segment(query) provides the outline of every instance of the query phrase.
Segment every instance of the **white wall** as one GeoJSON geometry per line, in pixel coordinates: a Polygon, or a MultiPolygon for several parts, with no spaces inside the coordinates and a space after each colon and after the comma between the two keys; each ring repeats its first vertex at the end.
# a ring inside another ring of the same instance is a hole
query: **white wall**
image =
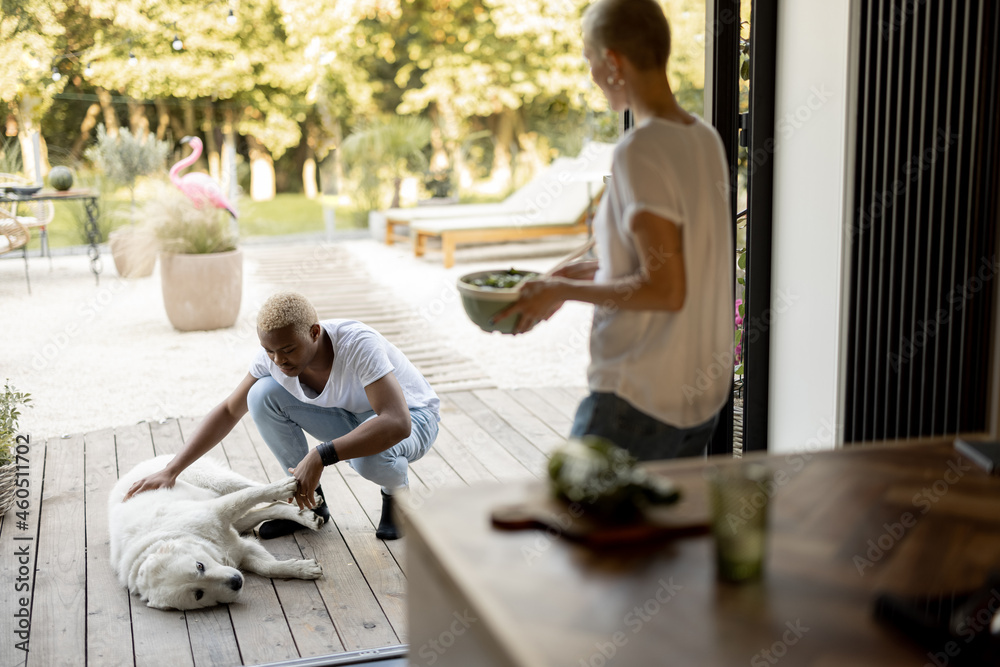
{"type": "Polygon", "coordinates": [[[833,448],[842,442],[840,385],[842,306],[847,246],[846,225],[850,189],[848,179],[853,110],[850,71],[851,20],[856,2],[831,2],[827,0],[797,0],[781,3],[778,24],[774,217],[772,256],[772,298],[768,450],[774,453],[833,448]]]}

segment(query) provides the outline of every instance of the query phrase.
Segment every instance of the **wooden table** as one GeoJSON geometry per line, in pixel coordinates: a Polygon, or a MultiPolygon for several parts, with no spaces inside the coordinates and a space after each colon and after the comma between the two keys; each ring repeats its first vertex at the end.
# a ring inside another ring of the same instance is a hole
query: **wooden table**
{"type": "MultiPolygon", "coordinates": [[[[644,547],[598,552],[539,531],[501,532],[489,526],[491,508],[520,500],[539,486],[497,485],[444,491],[402,510],[406,521],[411,664],[420,665],[563,665],[577,667],[612,665],[755,665],[934,665],[927,652],[872,617],[876,593],[933,594],[979,587],[991,569],[1000,568],[1000,478],[987,476],[946,444],[929,444],[759,457],[775,471],[766,578],[753,584],[735,585],[716,582],[711,536],[690,537],[644,547]]],[[[656,464],[657,468],[679,482],[690,502],[705,502],[704,460],[656,464]]]]}

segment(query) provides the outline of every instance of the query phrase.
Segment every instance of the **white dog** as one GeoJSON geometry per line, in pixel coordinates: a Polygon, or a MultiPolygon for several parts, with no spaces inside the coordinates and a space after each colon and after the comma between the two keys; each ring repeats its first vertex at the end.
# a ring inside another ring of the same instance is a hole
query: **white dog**
{"type": "Polygon", "coordinates": [[[278,560],[253,538],[240,536],[267,519],[290,519],[314,530],[323,522],[312,510],[299,511],[296,506],[283,501],[293,496],[297,483],[291,476],[267,485],[261,485],[233,472],[214,461],[202,459],[194,463],[179,476],[174,487],[138,493],[126,502],[121,501],[133,483],[164,468],[172,456],[161,456],[140,463],[116,483],[109,496],[109,520],[111,563],[121,583],[153,608],[186,610],[233,602],[238,598],[244,581],[239,567],[266,577],[316,579],[322,575],[322,567],[314,560],[278,560]],[[255,508],[260,502],[270,504],[255,508]]]}

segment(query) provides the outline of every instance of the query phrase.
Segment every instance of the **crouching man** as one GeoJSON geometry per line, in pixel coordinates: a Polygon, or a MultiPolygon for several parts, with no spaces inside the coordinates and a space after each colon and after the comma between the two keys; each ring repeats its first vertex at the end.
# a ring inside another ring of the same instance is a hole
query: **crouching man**
{"type": "MultiPolygon", "coordinates": [[[[331,515],[319,484],[323,467],[346,460],[361,476],[381,486],[383,503],[377,537],[386,541],[401,536],[392,516],[393,494],[408,486],[408,464],[424,456],[438,434],[439,400],[429,384],[404,354],[373,329],[357,321],[337,319],[319,321],[314,307],[304,296],[289,291],[269,297],[258,314],[257,331],[261,347],[247,375],[230,395],[211,411],[167,468],[135,483],[124,499],[147,490],[171,486],[186,467],[217,445],[249,410],[259,432],[280,464],[298,481],[295,499],[301,509],[311,508],[326,521],[331,515]],[[304,431],[323,442],[309,451],[304,431]]],[[[284,536],[302,527],[289,520],[273,520],[259,527],[262,539],[284,536]]]]}

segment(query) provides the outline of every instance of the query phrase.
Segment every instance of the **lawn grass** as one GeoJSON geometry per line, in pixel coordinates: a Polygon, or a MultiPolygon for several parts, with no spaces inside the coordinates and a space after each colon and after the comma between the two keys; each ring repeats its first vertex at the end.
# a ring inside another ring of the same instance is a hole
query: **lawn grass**
{"type": "MultiPolygon", "coordinates": [[[[319,199],[308,199],[304,194],[282,193],[269,201],[257,202],[247,199],[240,201],[240,232],[243,237],[264,236],[280,236],[307,233],[321,233],[325,231],[323,207],[319,199]]],[[[82,202],[56,202],[55,206],[55,218],[47,229],[50,248],[58,248],[87,244],[82,202]]],[[[106,196],[100,199],[101,218],[99,225],[104,239],[112,229],[129,224],[129,201],[120,197],[106,196]]],[[[362,221],[366,221],[366,216],[361,216],[351,207],[337,204],[334,208],[336,229],[342,230],[363,228],[362,221]]],[[[38,250],[40,243],[38,231],[34,229],[28,250],[38,250]]]]}
{"type": "Polygon", "coordinates": [[[301,233],[320,232],[325,231],[322,206],[317,199],[308,199],[302,194],[281,193],[269,201],[256,202],[248,199],[240,202],[239,206],[241,235],[249,236],[283,235],[301,233]]]}
{"type": "MultiPolygon", "coordinates": [[[[55,201],[54,206],[54,220],[47,226],[48,243],[51,248],[78,246],[88,243],[85,228],[85,213],[82,201],[55,201]]],[[[101,198],[100,203],[100,217],[98,224],[104,238],[111,229],[122,224],[128,224],[128,216],[129,202],[124,200],[101,198]]],[[[31,240],[28,246],[29,250],[37,250],[40,246],[40,231],[34,228],[31,232],[31,240]]]]}
{"type": "MultiPolygon", "coordinates": [[[[255,202],[246,197],[238,203],[240,232],[242,237],[281,236],[300,234],[319,234],[326,230],[323,208],[325,203],[334,207],[335,230],[354,230],[367,228],[367,213],[360,212],[351,206],[342,204],[333,196],[310,199],[301,193],[281,193],[269,201],[255,202]]],[[[84,226],[85,215],[82,201],[55,201],[55,218],[47,229],[50,248],[61,248],[88,244],[84,226]]],[[[107,193],[101,197],[99,227],[104,241],[109,232],[117,227],[130,224],[130,203],[124,190],[107,193]]],[[[502,197],[467,195],[462,197],[461,203],[479,203],[496,201],[502,197]]],[[[39,231],[33,230],[29,250],[36,251],[40,248],[39,231]]],[[[137,222],[141,222],[141,202],[137,202],[137,222]]]]}

